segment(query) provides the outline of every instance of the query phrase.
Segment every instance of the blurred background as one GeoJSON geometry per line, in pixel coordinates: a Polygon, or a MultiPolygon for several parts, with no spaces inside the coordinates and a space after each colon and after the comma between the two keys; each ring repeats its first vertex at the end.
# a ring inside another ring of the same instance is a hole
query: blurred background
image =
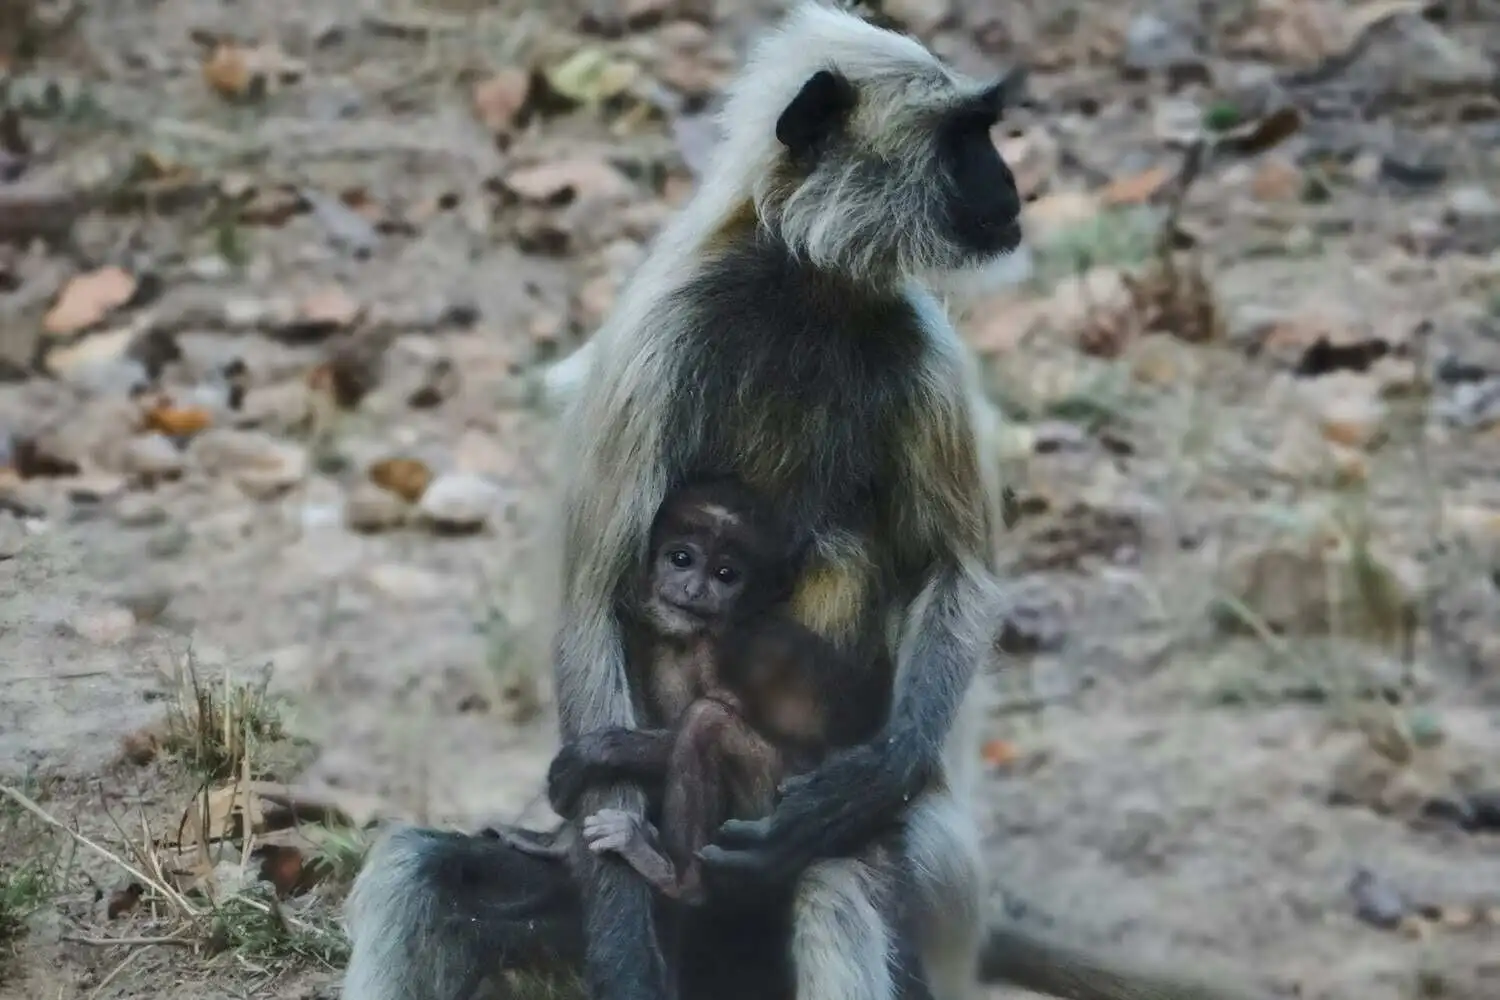
{"type": "MultiPolygon", "coordinates": [[[[763,0],[428,0],[0,0],[0,997],[333,997],[346,951],[337,909],[377,823],[392,817],[469,828],[495,820],[551,825],[539,787],[556,740],[549,674],[533,636],[549,552],[537,526],[552,509],[554,416],[537,377],[595,330],[654,232],[691,193],[714,141],[716,98],[752,35],[780,11],[763,0]]],[[[1500,4],[1493,2],[890,0],[872,12],[977,75],[1026,66],[1029,95],[993,136],[1021,183],[1036,271],[1026,285],[972,304],[962,324],[1000,412],[1015,522],[1001,556],[1009,600],[985,697],[983,817],[998,907],[1089,944],[1245,965],[1306,1000],[1500,997],[1500,96],[1500,4]]]]}

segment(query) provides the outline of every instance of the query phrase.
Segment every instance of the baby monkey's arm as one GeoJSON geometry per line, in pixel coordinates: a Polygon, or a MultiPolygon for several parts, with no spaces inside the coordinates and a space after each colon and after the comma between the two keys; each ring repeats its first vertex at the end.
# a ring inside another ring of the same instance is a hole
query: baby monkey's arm
{"type": "Polygon", "coordinates": [[[562,746],[549,768],[547,783],[549,803],[555,812],[564,817],[574,817],[580,797],[588,788],[621,780],[652,786],[659,785],[665,778],[672,751],[674,733],[667,729],[635,730],[620,727],[594,731],[562,746]]]}

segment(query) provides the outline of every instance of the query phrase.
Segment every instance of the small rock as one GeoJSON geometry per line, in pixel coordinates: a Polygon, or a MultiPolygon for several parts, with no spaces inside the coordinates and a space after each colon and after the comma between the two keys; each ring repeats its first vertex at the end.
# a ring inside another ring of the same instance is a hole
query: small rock
{"type": "Polygon", "coordinates": [[[410,508],[399,496],[368,481],[362,481],[352,489],[346,501],[344,511],[344,522],[350,530],[363,533],[374,533],[393,529],[403,524],[409,515],[410,508]]]}
{"type": "Polygon", "coordinates": [[[254,387],[245,393],[235,423],[242,428],[258,428],[271,433],[286,434],[298,432],[306,428],[315,412],[312,388],[304,381],[299,379],[272,385],[254,387]]]}
{"type": "Polygon", "coordinates": [[[446,533],[468,533],[480,531],[490,518],[499,495],[498,487],[485,478],[473,474],[457,472],[440,475],[427,487],[418,506],[419,515],[436,530],[446,533]]]}
{"type": "Polygon", "coordinates": [[[167,511],[150,496],[141,494],[128,494],[120,499],[114,508],[115,518],[124,527],[138,528],[155,527],[167,522],[167,511]]]}
{"type": "Polygon", "coordinates": [[[151,482],[175,479],[181,475],[185,466],[185,459],[179,448],[167,437],[159,433],[151,433],[132,438],[125,446],[121,454],[121,463],[126,474],[151,482]]]}
{"type": "Polygon", "coordinates": [[[1356,917],[1380,929],[1393,929],[1399,926],[1407,914],[1409,908],[1399,891],[1367,869],[1359,867],[1351,880],[1349,890],[1354,899],[1356,917]]]}
{"type": "Polygon", "coordinates": [[[21,524],[14,518],[8,515],[0,514],[0,562],[12,559],[19,555],[25,544],[27,535],[21,524]]]}
{"type": "Polygon", "coordinates": [[[171,591],[162,587],[148,587],[122,594],[116,597],[116,603],[131,613],[137,623],[148,624],[156,621],[165,611],[173,596],[171,591]]]}
{"type": "Polygon", "coordinates": [[[91,473],[71,480],[68,484],[68,499],[74,504],[99,504],[122,494],[126,488],[126,481],[121,477],[104,473],[91,473]]]}
{"type": "Polygon", "coordinates": [[[195,438],[189,452],[195,461],[209,474],[227,476],[249,496],[256,499],[272,499],[304,479],[309,469],[309,458],[306,449],[291,443],[279,441],[266,434],[248,430],[209,429],[195,438]]]}
{"type": "Polygon", "coordinates": [[[378,593],[403,603],[417,603],[435,600],[442,597],[448,591],[448,584],[442,576],[414,566],[399,564],[382,564],[371,568],[365,575],[365,581],[378,593]]]}
{"type": "Polygon", "coordinates": [[[136,619],[130,610],[123,607],[113,607],[101,611],[83,614],[64,623],[64,629],[96,645],[113,646],[122,643],[132,635],[136,626],[136,619]]]}
{"type": "Polygon", "coordinates": [[[1476,186],[1464,186],[1456,189],[1449,194],[1444,209],[1445,218],[1451,222],[1457,222],[1469,220],[1481,220],[1486,221],[1500,218],[1500,199],[1484,187],[1476,186]]]}
{"type": "Polygon", "coordinates": [[[153,559],[170,559],[182,554],[187,548],[192,539],[192,534],[184,525],[170,525],[160,530],[149,537],[145,545],[146,555],[153,559]]]}
{"type": "Polygon", "coordinates": [[[1197,40],[1189,27],[1151,13],[1143,13],[1133,17],[1126,30],[1124,43],[1123,61],[1126,68],[1140,72],[1165,71],[1182,66],[1202,63],[1197,40]]]}

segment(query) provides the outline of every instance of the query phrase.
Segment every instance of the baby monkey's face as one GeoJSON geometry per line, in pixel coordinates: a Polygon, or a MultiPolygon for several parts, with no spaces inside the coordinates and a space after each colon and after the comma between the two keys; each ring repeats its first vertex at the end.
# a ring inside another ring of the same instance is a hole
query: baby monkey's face
{"type": "Polygon", "coordinates": [[[663,634],[681,637],[717,632],[729,621],[745,589],[750,575],[744,560],[719,538],[684,535],[664,539],[653,556],[650,593],[647,610],[663,634]]]}

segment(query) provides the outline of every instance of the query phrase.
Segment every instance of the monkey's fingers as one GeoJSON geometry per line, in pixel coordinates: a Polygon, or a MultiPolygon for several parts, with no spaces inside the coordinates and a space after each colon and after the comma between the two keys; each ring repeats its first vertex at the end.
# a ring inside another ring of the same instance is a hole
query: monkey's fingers
{"type": "Polygon", "coordinates": [[[772,837],[773,820],[771,816],[753,820],[728,820],[718,828],[710,848],[716,846],[725,849],[719,853],[740,851],[761,846],[772,837]]]}
{"type": "Polygon", "coordinates": [[[705,881],[714,893],[727,892],[736,895],[748,892],[778,890],[793,882],[812,860],[813,852],[805,842],[784,836],[772,818],[751,821],[731,821],[721,826],[713,842],[697,852],[705,881]]]}

